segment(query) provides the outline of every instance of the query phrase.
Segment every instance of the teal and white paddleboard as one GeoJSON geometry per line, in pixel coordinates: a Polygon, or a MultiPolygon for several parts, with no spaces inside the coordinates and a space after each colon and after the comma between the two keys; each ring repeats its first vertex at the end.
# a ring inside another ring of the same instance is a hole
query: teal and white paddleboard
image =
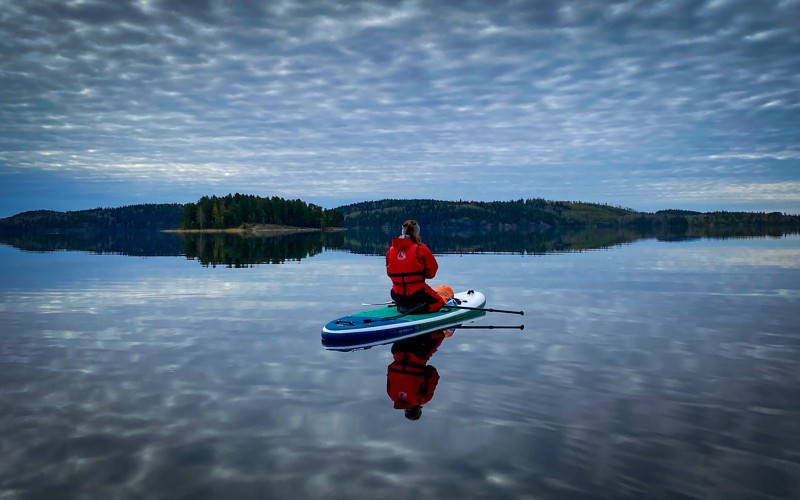
{"type": "Polygon", "coordinates": [[[321,333],[323,346],[329,349],[335,349],[367,347],[386,343],[468,323],[486,314],[485,311],[472,309],[485,307],[486,297],[480,292],[471,290],[455,294],[455,298],[460,301],[459,308],[446,306],[434,313],[418,314],[401,314],[395,305],[389,305],[341,317],[326,324],[321,333]]]}

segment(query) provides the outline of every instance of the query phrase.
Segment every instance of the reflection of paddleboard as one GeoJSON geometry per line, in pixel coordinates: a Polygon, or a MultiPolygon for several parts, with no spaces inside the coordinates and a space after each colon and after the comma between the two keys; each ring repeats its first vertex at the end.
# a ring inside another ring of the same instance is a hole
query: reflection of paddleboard
{"type": "MultiPolygon", "coordinates": [[[[390,342],[470,322],[477,318],[485,315],[485,311],[478,311],[445,306],[437,312],[424,314],[401,314],[393,304],[339,318],[328,323],[322,330],[322,344],[329,349],[356,349],[390,342]]],[[[487,301],[482,293],[471,290],[455,294],[455,298],[461,301],[460,306],[471,308],[483,308],[487,301]]]]}

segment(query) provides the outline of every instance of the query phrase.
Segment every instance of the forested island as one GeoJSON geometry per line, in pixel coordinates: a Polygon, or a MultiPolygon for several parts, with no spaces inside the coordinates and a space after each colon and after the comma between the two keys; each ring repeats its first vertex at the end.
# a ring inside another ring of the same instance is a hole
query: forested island
{"type": "Polygon", "coordinates": [[[200,232],[236,229],[245,234],[257,232],[258,226],[321,230],[344,227],[350,229],[379,228],[397,230],[405,219],[414,218],[424,227],[463,231],[539,232],[555,229],[617,228],[651,232],[668,230],[672,233],[688,232],[703,235],[713,235],[720,232],[731,233],[781,234],[800,232],[800,216],[773,212],[699,212],[675,209],[648,213],[615,206],[580,202],[552,201],[537,198],[488,202],[417,199],[406,200],[390,199],[357,203],[328,209],[296,199],[270,198],[236,193],[221,197],[205,195],[196,202],[184,204],[146,204],[63,212],[43,210],[25,212],[0,220],[0,235],[49,234],[84,232],[154,231],[175,230],[200,232]]]}
{"type": "Polygon", "coordinates": [[[343,226],[343,217],[341,212],[335,209],[324,209],[318,205],[307,203],[299,199],[289,200],[278,197],[264,198],[253,195],[244,195],[237,193],[222,197],[204,196],[196,203],[189,203],[183,206],[179,229],[185,230],[226,229],[232,228],[253,227],[257,225],[284,226],[303,228],[323,229],[343,226]]]}

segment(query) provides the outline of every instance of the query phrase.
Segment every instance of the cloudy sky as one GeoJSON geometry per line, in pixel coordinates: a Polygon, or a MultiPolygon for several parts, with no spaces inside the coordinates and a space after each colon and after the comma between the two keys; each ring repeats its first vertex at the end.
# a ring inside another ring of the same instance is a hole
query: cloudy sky
{"type": "Polygon", "coordinates": [[[149,202],[189,202],[203,195],[237,192],[302,199],[330,207],[349,202],[386,198],[501,200],[532,197],[600,202],[648,211],[666,208],[773,210],[800,213],[800,0],[597,0],[507,1],[97,0],[0,0],[0,217],[31,209],[76,209],[149,202]]]}

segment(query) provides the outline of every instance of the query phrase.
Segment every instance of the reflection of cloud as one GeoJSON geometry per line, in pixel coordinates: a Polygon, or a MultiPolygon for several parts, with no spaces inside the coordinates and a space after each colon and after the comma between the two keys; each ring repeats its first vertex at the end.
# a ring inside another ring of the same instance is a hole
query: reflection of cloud
{"type": "Polygon", "coordinates": [[[743,246],[731,248],[701,247],[688,252],[678,250],[672,251],[664,249],[659,252],[660,259],[655,265],[655,269],[666,270],[672,269],[693,270],[715,270],[728,269],[739,266],[743,266],[755,268],[765,268],[772,267],[790,269],[800,269],[800,250],[788,248],[765,249],[743,246]]]}
{"type": "MultiPolygon", "coordinates": [[[[424,172],[430,184],[448,182],[459,168],[492,169],[506,185],[484,189],[483,181],[454,184],[453,197],[490,198],[534,195],[533,191],[600,196],[641,198],[648,195],[632,189],[597,193],[581,169],[593,164],[616,182],[628,186],[626,172],[670,155],[671,159],[656,170],[672,168],[696,157],[739,159],[755,154],[784,164],[767,166],[760,182],[779,183],[797,159],[795,115],[800,102],[795,83],[800,49],[792,28],[794,3],[710,2],[690,8],[678,3],[644,6],[630,0],[612,4],[568,3],[515,5],[513,17],[502,3],[485,2],[465,10],[431,2],[363,2],[331,4],[290,1],[255,5],[107,2],[66,3],[52,0],[33,3],[4,2],[0,31],[3,41],[0,160],[4,170],[29,172],[55,171],[91,181],[170,183],[235,190],[249,188],[280,194],[382,196],[395,194],[400,172],[424,172]]],[[[433,196],[439,189],[420,182],[420,196],[433,196]]],[[[737,183],[752,182],[743,173],[737,183]]]]}

